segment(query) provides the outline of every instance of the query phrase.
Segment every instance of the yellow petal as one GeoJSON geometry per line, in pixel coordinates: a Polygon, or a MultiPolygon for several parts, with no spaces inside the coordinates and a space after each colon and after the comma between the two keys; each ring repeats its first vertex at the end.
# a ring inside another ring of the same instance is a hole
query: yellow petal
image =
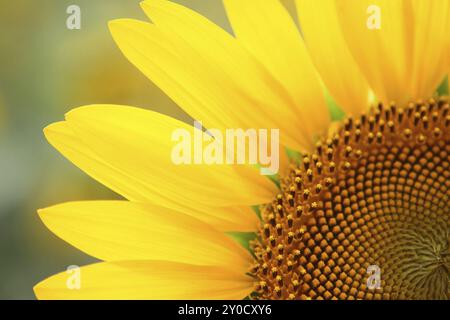
{"type": "Polygon", "coordinates": [[[295,108],[295,104],[280,83],[230,35],[203,17],[188,9],[168,1],[145,1],[142,5],[145,11],[156,25],[132,20],[117,20],[110,23],[110,29],[113,37],[121,50],[129,60],[195,119],[202,121],[206,128],[226,129],[230,128],[281,129],[280,138],[283,144],[287,144],[292,148],[300,148],[305,141],[299,140],[300,119],[295,108]]]}
{"type": "MultiPolygon", "coordinates": [[[[103,159],[78,138],[66,122],[59,122],[51,125],[45,129],[46,136],[50,143],[77,166],[92,177],[119,194],[130,200],[141,202],[146,202],[157,205],[164,205],[169,208],[188,214],[208,223],[221,231],[234,231],[253,232],[258,224],[258,220],[255,214],[249,206],[215,207],[204,206],[198,205],[191,207],[180,201],[177,196],[171,201],[162,198],[147,187],[143,181],[137,176],[132,174],[128,174],[115,167],[103,159]]],[[[247,179],[253,179],[254,172],[250,170],[250,175],[247,179]]],[[[188,186],[180,186],[180,188],[187,188],[188,186]]]]}
{"type": "Polygon", "coordinates": [[[338,104],[346,113],[350,114],[357,115],[365,111],[368,107],[369,86],[366,81],[348,48],[342,33],[337,16],[336,6],[334,2],[329,0],[318,0],[314,1],[306,0],[297,0],[296,2],[301,28],[307,48],[316,67],[320,74],[322,79],[328,90],[338,104]]]}
{"type": "Polygon", "coordinates": [[[412,50],[413,54],[411,80],[411,91],[415,99],[427,98],[433,93],[444,78],[446,71],[443,67],[448,59],[450,54],[447,50],[450,36],[449,32],[450,20],[450,0],[436,0],[432,1],[420,0],[411,0],[412,12],[414,20],[413,26],[414,34],[412,50]]]}
{"type": "Polygon", "coordinates": [[[260,221],[253,209],[249,206],[232,206],[230,207],[199,207],[196,209],[192,209],[184,207],[180,207],[178,210],[205,222],[217,229],[223,232],[231,231],[248,232],[255,232],[260,224],[260,221]]]}
{"type": "Polygon", "coordinates": [[[297,112],[301,118],[301,128],[297,131],[307,131],[311,144],[315,135],[325,132],[330,120],[328,111],[318,75],[314,68],[297,27],[287,11],[278,0],[249,0],[245,1],[237,0],[225,0],[224,2],[227,13],[237,38],[254,56],[258,58],[277,80],[284,86],[295,103],[297,112]]]}
{"type": "Polygon", "coordinates": [[[64,240],[84,252],[101,260],[109,261],[126,260],[161,260],[188,263],[198,265],[210,265],[230,267],[235,266],[244,270],[250,265],[251,257],[247,251],[223,233],[218,231],[202,221],[181,213],[168,209],[147,204],[141,204],[125,201],[89,201],[67,203],[39,210],[39,214],[43,222],[51,231],[64,240]]]}
{"type": "Polygon", "coordinates": [[[112,262],[98,263],[80,268],[78,273],[71,273],[63,272],[53,276],[41,282],[34,287],[36,298],[45,300],[96,299],[116,299],[181,300],[218,299],[222,300],[231,299],[235,300],[244,298],[253,291],[251,278],[237,271],[218,267],[197,266],[161,261],[123,261],[119,262],[112,262]],[[80,274],[79,283],[75,277],[80,274]]]}
{"type": "Polygon", "coordinates": [[[390,0],[362,0],[360,1],[336,1],[339,18],[345,38],[354,57],[378,98],[386,103],[393,100],[402,105],[412,99],[423,99],[431,96],[445,74],[445,70],[442,70],[442,61],[444,61],[445,45],[447,41],[445,29],[448,24],[448,0],[438,0],[434,1],[422,0],[415,1],[411,0],[394,1],[390,0]],[[376,19],[379,11],[381,19],[376,19]],[[378,30],[376,21],[380,22],[378,30]]]}
{"type": "Polygon", "coordinates": [[[450,92],[450,18],[447,25],[447,42],[446,46],[447,48],[446,52],[447,56],[447,70],[449,70],[449,72],[447,74],[448,79],[448,83],[449,91],[447,92],[450,92]]]}
{"type": "MultiPolygon", "coordinates": [[[[77,108],[66,115],[67,124],[73,131],[75,136],[83,142],[87,148],[93,152],[106,163],[121,174],[112,180],[120,180],[124,177],[131,177],[126,188],[131,187],[136,194],[140,194],[142,198],[150,197],[152,203],[168,207],[174,202],[181,203],[194,208],[203,205],[210,207],[249,205],[266,202],[271,199],[275,188],[258,171],[246,166],[191,164],[176,165],[172,160],[172,149],[176,144],[172,139],[172,135],[175,130],[184,130],[192,135],[196,129],[172,118],[153,112],[138,108],[103,105],[77,108]],[[243,171],[250,179],[243,179],[237,171],[243,171]]],[[[65,143],[65,137],[51,126],[45,130],[47,138],[57,147],[65,143]]],[[[68,143],[73,142],[69,138],[68,143]]]]}
{"type": "Polygon", "coordinates": [[[343,32],[352,53],[379,99],[386,102],[393,100],[403,103],[406,95],[407,77],[410,71],[408,67],[410,58],[407,56],[409,31],[406,24],[409,19],[404,9],[403,1],[377,0],[364,0],[355,2],[337,1],[337,9],[343,32]],[[379,7],[381,29],[374,29],[368,28],[367,23],[374,17],[372,27],[376,27],[377,16],[366,13],[371,8],[379,7]]]}
{"type": "Polygon", "coordinates": [[[447,66],[450,71],[450,18],[448,23],[447,30],[447,66]]]}

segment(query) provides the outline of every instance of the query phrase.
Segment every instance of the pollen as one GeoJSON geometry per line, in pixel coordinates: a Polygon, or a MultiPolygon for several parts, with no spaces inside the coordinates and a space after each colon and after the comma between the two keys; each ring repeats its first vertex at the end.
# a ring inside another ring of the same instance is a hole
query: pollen
{"type": "Polygon", "coordinates": [[[333,137],[319,140],[314,153],[305,155],[299,164],[292,165],[288,173],[281,181],[281,192],[272,203],[262,208],[262,222],[257,239],[251,243],[255,258],[256,267],[253,271],[255,282],[254,299],[450,299],[449,283],[450,277],[450,187],[450,116],[448,99],[419,101],[402,108],[395,105],[378,105],[359,117],[346,119],[333,137]]]}

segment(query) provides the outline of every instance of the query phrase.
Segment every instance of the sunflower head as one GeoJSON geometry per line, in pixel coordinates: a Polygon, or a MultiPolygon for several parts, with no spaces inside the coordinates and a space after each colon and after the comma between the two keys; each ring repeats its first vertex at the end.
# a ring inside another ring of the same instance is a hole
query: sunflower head
{"type": "Polygon", "coordinates": [[[304,156],[302,163],[293,168],[282,182],[282,191],[270,205],[265,207],[258,241],[253,242],[256,259],[254,275],[258,280],[257,297],[273,299],[383,299],[404,299],[447,298],[450,262],[449,236],[450,154],[450,119],[448,99],[411,103],[405,108],[379,105],[368,113],[355,118],[348,118],[332,138],[318,141],[315,152],[304,156]],[[380,269],[381,285],[373,289],[369,283],[370,265],[380,269]]]}

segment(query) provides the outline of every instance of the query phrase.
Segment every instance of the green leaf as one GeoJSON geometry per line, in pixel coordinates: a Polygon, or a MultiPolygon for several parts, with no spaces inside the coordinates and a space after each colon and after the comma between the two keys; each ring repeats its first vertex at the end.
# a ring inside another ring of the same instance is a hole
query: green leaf
{"type": "Polygon", "coordinates": [[[227,232],[226,234],[230,236],[230,237],[241,245],[251,253],[253,254],[252,249],[251,251],[249,242],[252,240],[256,239],[257,235],[253,232],[227,232]]]}
{"type": "Polygon", "coordinates": [[[443,81],[439,86],[437,90],[438,95],[440,96],[444,96],[449,95],[449,81],[448,76],[446,76],[443,81]]]}
{"type": "MultiPolygon", "coordinates": [[[[279,188],[280,188],[280,186],[279,175],[277,174],[273,175],[266,175],[266,177],[270,180],[279,188]]],[[[254,165],[258,170],[263,167],[258,163],[254,165]]]]}
{"type": "Polygon", "coordinates": [[[287,148],[286,147],[286,152],[289,158],[290,159],[294,161],[298,164],[300,163],[301,159],[301,153],[297,151],[287,148]]]}
{"type": "Polygon", "coordinates": [[[342,120],[345,116],[345,113],[338,105],[327,90],[325,90],[325,99],[329,109],[332,121],[338,121],[342,120]]]}
{"type": "Polygon", "coordinates": [[[277,174],[275,175],[269,175],[267,176],[279,189],[280,187],[279,175],[277,174]]]}
{"type": "Polygon", "coordinates": [[[261,220],[262,222],[262,218],[259,205],[255,205],[251,207],[258,217],[260,221],[261,220]]]}

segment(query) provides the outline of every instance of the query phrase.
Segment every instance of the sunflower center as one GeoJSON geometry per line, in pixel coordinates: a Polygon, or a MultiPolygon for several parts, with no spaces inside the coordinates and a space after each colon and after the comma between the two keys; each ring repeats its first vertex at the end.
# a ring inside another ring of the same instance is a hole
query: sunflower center
{"type": "Polygon", "coordinates": [[[304,157],[301,164],[292,168],[287,176],[281,182],[282,191],[272,203],[263,209],[259,238],[252,243],[255,256],[254,276],[257,280],[254,297],[264,299],[426,299],[449,298],[450,262],[449,254],[450,170],[450,116],[448,100],[410,103],[406,108],[380,105],[357,118],[348,118],[333,137],[319,142],[315,152],[304,157]]]}

